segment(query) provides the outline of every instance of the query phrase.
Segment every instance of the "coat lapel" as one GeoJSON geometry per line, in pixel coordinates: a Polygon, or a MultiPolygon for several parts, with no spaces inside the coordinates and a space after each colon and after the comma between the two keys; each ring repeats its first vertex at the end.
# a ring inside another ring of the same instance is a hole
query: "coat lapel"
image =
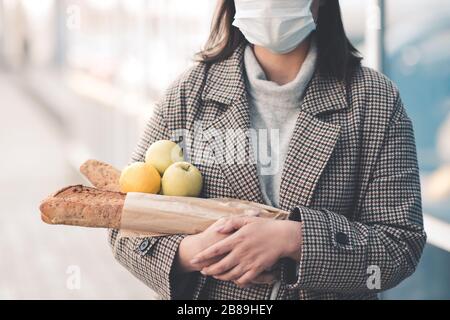
{"type": "Polygon", "coordinates": [[[263,199],[259,182],[257,168],[252,149],[249,133],[250,124],[249,109],[245,86],[245,81],[242,60],[245,44],[242,44],[230,58],[219,63],[211,65],[203,95],[203,101],[213,101],[224,109],[220,116],[208,123],[202,124],[203,137],[212,152],[216,162],[220,167],[236,198],[262,203],[263,199]]]}
{"type": "Polygon", "coordinates": [[[203,128],[204,137],[213,153],[216,162],[221,168],[234,193],[236,198],[262,203],[263,199],[259,182],[257,169],[248,132],[249,126],[249,120],[248,105],[244,96],[242,99],[236,100],[221,117],[209,125],[203,128]]]}
{"type": "MultiPolygon", "coordinates": [[[[243,43],[231,57],[219,63],[212,64],[209,69],[202,97],[202,101],[213,101],[220,108],[224,108],[221,114],[212,121],[202,124],[203,138],[209,147],[234,193],[236,198],[263,203],[263,199],[256,165],[248,132],[250,127],[249,108],[246,92],[245,77],[243,66],[243,54],[246,47],[243,43]],[[237,163],[226,159],[230,152],[227,146],[232,145],[226,133],[238,132],[238,142],[235,149],[231,151],[237,158],[237,163]]],[[[316,73],[307,90],[291,141],[289,151],[283,169],[280,190],[280,208],[287,210],[300,205],[309,206],[315,189],[321,175],[337,143],[340,133],[340,126],[318,119],[320,114],[338,111],[347,108],[345,88],[343,83],[333,78],[324,77],[316,73]]]]}
{"type": "Polygon", "coordinates": [[[340,135],[340,126],[319,119],[319,114],[335,112],[346,108],[345,89],[342,83],[335,79],[322,77],[320,74],[316,73],[307,90],[290,144],[290,148],[283,167],[282,180],[280,190],[280,207],[285,210],[290,210],[296,206],[309,206],[315,189],[322,173],[331,156],[340,135]]]}

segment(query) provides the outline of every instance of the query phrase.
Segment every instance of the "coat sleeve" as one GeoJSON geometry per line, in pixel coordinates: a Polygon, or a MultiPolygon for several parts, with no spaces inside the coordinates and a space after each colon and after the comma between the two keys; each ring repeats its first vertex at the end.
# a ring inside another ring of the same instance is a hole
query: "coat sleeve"
{"type": "Polygon", "coordinates": [[[412,123],[405,112],[401,99],[397,98],[396,107],[380,150],[372,177],[363,195],[362,204],[355,215],[356,219],[352,221],[342,215],[325,209],[317,210],[304,207],[295,208],[292,212],[298,215],[303,223],[303,241],[301,262],[294,268],[292,262],[284,265],[282,279],[289,289],[309,289],[347,293],[366,292],[374,293],[394,287],[414,272],[426,241],[426,235],[423,228],[419,174],[412,123]]]}
{"type": "MultiPolygon", "coordinates": [[[[120,231],[111,229],[109,232],[109,242],[112,248],[113,253],[116,259],[135,276],[158,294],[162,299],[191,299],[188,288],[193,287],[189,284],[195,280],[195,274],[176,274],[174,271],[174,262],[180,242],[184,239],[185,235],[180,235],[156,237],[134,237],[122,235],[120,231]]],[[[163,110],[167,108],[170,104],[177,103],[175,94],[177,88],[170,91],[163,104],[158,105],[153,115],[147,124],[145,131],[135,151],[132,156],[132,161],[143,161],[147,149],[153,142],[164,139],[170,139],[171,137],[163,116],[163,110]]]]}

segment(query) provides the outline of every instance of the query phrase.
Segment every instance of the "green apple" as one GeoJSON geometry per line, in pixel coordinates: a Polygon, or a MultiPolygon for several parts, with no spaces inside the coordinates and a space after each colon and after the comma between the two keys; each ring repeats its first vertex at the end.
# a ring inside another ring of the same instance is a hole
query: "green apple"
{"type": "Polygon", "coordinates": [[[174,163],[183,161],[183,154],[182,150],[179,145],[172,141],[166,140],[161,140],[152,144],[149,148],[146,153],[145,162],[154,166],[162,176],[167,168],[174,163]]]}
{"type": "Polygon", "coordinates": [[[168,167],[164,173],[162,180],[162,194],[169,196],[177,196],[198,197],[201,193],[203,181],[202,180],[202,176],[199,170],[193,165],[187,162],[177,162],[168,167]]]}

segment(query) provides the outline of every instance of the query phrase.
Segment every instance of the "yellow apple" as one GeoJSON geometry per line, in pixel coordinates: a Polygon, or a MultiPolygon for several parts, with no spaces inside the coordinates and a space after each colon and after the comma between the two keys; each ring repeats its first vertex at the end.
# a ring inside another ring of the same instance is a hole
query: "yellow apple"
{"type": "Polygon", "coordinates": [[[150,193],[155,194],[159,193],[161,185],[161,178],[158,171],[151,165],[146,163],[140,162],[136,162],[126,167],[122,172],[119,181],[121,192],[126,193],[131,192],[135,192],[150,193]]]}
{"type": "Polygon", "coordinates": [[[201,193],[203,181],[202,180],[202,176],[199,170],[193,165],[187,162],[177,162],[168,167],[165,172],[162,179],[162,194],[169,196],[177,196],[198,197],[201,193]]]}
{"type": "Polygon", "coordinates": [[[183,161],[183,154],[182,150],[179,145],[172,141],[166,140],[161,140],[152,144],[149,148],[146,153],[145,162],[154,166],[162,176],[167,168],[174,163],[183,161]]]}

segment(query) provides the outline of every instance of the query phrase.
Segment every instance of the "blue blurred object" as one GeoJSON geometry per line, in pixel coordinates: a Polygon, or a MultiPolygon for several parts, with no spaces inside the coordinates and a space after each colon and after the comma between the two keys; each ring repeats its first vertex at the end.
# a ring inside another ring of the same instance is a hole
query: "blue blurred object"
{"type": "Polygon", "coordinates": [[[450,254],[446,251],[442,250],[431,245],[427,244],[424,251],[421,261],[415,273],[409,278],[395,288],[382,293],[381,298],[385,299],[418,300],[416,299],[439,300],[450,300],[450,292],[449,288],[450,284],[450,275],[449,271],[450,261],[450,254]]]}
{"type": "MultiPolygon", "coordinates": [[[[422,15],[405,19],[398,18],[404,25],[394,25],[388,28],[386,35],[387,48],[385,66],[385,72],[399,87],[403,101],[414,124],[418,153],[419,163],[422,173],[426,175],[442,166],[447,159],[442,159],[438,151],[437,140],[445,137],[439,137],[440,130],[450,115],[450,29],[449,6],[440,11],[438,7],[422,15]]],[[[382,294],[382,299],[450,299],[450,253],[431,245],[427,244],[421,261],[414,275],[397,287],[382,294]]],[[[450,219],[450,199],[447,201],[424,205],[424,212],[449,223],[450,219]]]]}
{"type": "Polygon", "coordinates": [[[403,101],[407,107],[408,112],[414,123],[420,165],[422,170],[427,171],[436,170],[442,160],[437,154],[436,141],[439,129],[450,112],[450,19],[448,15],[440,15],[433,12],[434,16],[419,20],[411,19],[407,26],[402,26],[398,28],[408,30],[388,30],[387,36],[388,48],[386,59],[386,73],[399,87],[403,101]],[[414,23],[414,29],[410,25],[414,23]]]}

